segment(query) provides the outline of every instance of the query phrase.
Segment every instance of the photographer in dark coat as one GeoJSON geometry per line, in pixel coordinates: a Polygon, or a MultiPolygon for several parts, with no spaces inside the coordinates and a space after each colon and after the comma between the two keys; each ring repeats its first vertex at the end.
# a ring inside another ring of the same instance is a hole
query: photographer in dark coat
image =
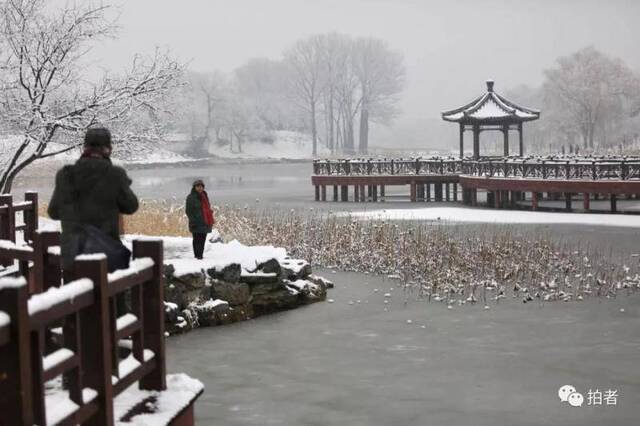
{"type": "Polygon", "coordinates": [[[189,229],[193,237],[193,245],[194,255],[196,259],[202,259],[206,240],[206,235],[212,231],[212,227],[215,223],[213,212],[207,193],[204,189],[205,187],[203,180],[197,180],[193,182],[191,191],[186,200],[186,206],[185,211],[189,221],[189,229]]]}
{"type": "Polygon", "coordinates": [[[112,147],[110,131],[105,128],[91,128],[86,133],[84,140],[84,150],[79,160],[73,165],[68,165],[59,170],[56,176],[55,187],[48,209],[48,214],[52,219],[60,220],[62,225],[61,248],[66,281],[69,276],[74,254],[74,242],[82,232],[82,225],[92,225],[119,242],[119,214],[133,214],[138,208],[138,200],[130,187],[132,182],[123,168],[112,165],[110,158],[112,147]]]}

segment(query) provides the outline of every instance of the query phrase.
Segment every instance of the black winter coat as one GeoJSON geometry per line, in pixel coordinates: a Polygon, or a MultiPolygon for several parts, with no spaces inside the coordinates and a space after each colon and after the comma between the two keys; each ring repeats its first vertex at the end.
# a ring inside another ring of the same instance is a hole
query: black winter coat
{"type": "Polygon", "coordinates": [[[138,199],[129,186],[132,182],[123,168],[112,165],[111,160],[104,158],[81,158],[73,165],[64,166],[56,175],[55,188],[48,209],[49,216],[53,219],[60,220],[62,225],[61,246],[64,268],[71,266],[73,259],[69,253],[73,236],[81,232],[77,225],[89,224],[98,228],[115,239],[119,241],[119,214],[134,214],[138,208],[138,199]]]}
{"type": "MultiPolygon", "coordinates": [[[[187,197],[185,211],[189,221],[189,231],[192,233],[206,234],[212,232],[212,226],[206,224],[202,212],[202,203],[199,194],[193,187],[192,190],[187,197]]],[[[203,192],[208,199],[206,191],[203,192]]]]}

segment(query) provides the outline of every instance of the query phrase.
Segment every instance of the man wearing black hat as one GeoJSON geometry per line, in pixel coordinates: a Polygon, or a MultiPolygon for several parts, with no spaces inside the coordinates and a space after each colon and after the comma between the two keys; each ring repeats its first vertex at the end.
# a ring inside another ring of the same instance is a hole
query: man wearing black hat
{"type": "Polygon", "coordinates": [[[49,217],[62,222],[61,249],[65,274],[68,278],[74,258],[74,242],[81,233],[83,225],[92,225],[119,242],[119,214],[133,214],[138,208],[138,200],[130,187],[132,182],[123,168],[112,165],[110,158],[112,148],[110,131],[105,128],[91,128],[86,133],[84,140],[84,150],[79,160],[73,165],[64,166],[56,175],[55,188],[48,209],[49,217]]]}

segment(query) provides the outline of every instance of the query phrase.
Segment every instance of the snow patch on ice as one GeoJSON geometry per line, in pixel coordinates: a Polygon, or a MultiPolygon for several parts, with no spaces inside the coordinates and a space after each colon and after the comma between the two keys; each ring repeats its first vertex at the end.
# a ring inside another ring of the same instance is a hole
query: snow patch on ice
{"type": "Polygon", "coordinates": [[[501,224],[516,223],[547,224],[577,224],[615,226],[640,228],[640,215],[630,215],[544,212],[501,210],[457,207],[432,207],[434,208],[376,210],[346,213],[340,215],[363,219],[394,220],[416,220],[450,222],[496,223],[501,224]]]}

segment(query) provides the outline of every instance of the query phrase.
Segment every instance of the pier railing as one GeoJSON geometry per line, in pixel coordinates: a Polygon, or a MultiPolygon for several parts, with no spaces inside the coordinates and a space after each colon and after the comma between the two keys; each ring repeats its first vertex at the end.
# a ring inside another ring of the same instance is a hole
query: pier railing
{"type": "Polygon", "coordinates": [[[487,158],[479,160],[445,158],[381,159],[316,160],[313,164],[315,175],[342,176],[405,175],[459,175],[497,177],[508,177],[540,179],[591,180],[640,180],[640,157],[627,157],[593,158],[589,157],[575,158],[552,158],[487,158]]]}

